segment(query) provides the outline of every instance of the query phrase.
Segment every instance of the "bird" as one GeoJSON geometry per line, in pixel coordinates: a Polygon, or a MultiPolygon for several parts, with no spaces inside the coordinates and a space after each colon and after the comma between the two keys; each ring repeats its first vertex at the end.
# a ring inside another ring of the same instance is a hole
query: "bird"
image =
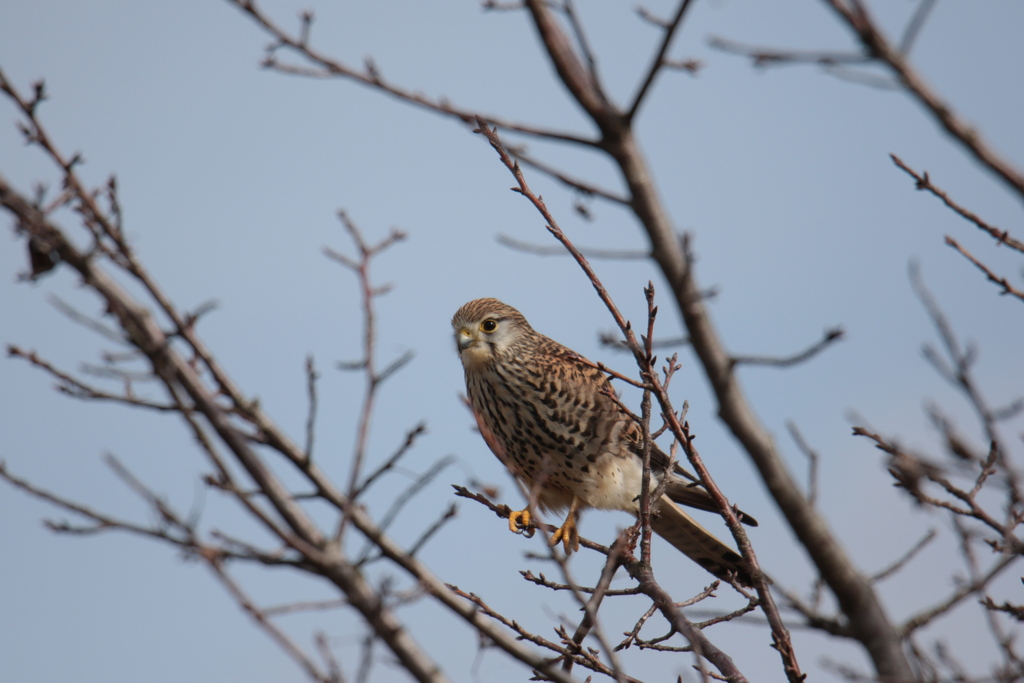
{"type": "MultiPolygon", "coordinates": [[[[567,512],[564,523],[550,537],[552,547],[561,542],[567,554],[579,548],[578,518],[585,509],[621,510],[638,516],[643,470],[642,429],[616,399],[610,380],[598,366],[574,351],[535,331],[518,310],[494,298],[479,298],[464,304],[451,319],[458,354],[464,369],[468,401],[481,435],[489,448],[523,486],[530,500],[543,512],[567,512]]],[[[717,512],[719,507],[697,478],[677,464],[668,472],[669,458],[656,444],[651,444],[651,491],[667,477],[664,493],[652,506],[652,530],[716,577],[751,586],[753,581],[740,555],[697,522],[677,504],[717,512]]],[[[509,527],[514,533],[529,529],[532,518],[529,504],[524,510],[510,512],[509,527]]],[[[738,510],[740,521],[757,527],[756,519],[738,510]]]]}

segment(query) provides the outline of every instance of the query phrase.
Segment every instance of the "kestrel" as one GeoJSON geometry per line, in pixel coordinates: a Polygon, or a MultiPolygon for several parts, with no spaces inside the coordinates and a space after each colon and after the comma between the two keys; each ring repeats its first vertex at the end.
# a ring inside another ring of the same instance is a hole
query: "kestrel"
{"type": "MultiPolygon", "coordinates": [[[[630,415],[611,398],[611,383],[602,371],[578,354],[534,330],[519,311],[495,299],[485,298],[467,302],[452,318],[457,350],[464,368],[469,402],[481,433],[489,448],[522,484],[541,511],[568,511],[564,522],[550,539],[552,545],[562,542],[567,553],[580,547],[576,519],[587,508],[621,510],[638,516],[642,477],[642,431],[630,415]]],[[[715,502],[694,476],[677,465],[666,474],[669,458],[655,445],[651,446],[652,488],[667,476],[666,492],[653,506],[652,527],[655,532],[714,575],[751,584],[740,555],[710,533],[675,503],[717,512],[715,502]]],[[[530,507],[510,514],[509,528],[516,533],[530,526],[530,507]]],[[[742,521],[756,527],[756,520],[740,512],[742,521]]]]}

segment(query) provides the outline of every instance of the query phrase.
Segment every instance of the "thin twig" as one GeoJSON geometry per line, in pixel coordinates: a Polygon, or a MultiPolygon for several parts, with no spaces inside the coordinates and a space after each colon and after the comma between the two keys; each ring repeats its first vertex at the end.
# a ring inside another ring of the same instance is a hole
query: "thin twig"
{"type": "Polygon", "coordinates": [[[947,235],[944,242],[949,246],[955,249],[983,273],[984,273],[988,280],[1002,287],[1000,294],[1004,295],[1009,294],[1024,302],[1024,291],[1017,289],[1011,285],[1005,277],[997,275],[983,263],[975,257],[963,247],[954,239],[947,235]]]}
{"type": "Polygon", "coordinates": [[[305,367],[307,379],[307,392],[309,404],[306,425],[306,444],[303,452],[306,461],[311,460],[312,456],[315,433],[315,424],[317,409],[317,401],[316,382],[319,376],[315,368],[313,355],[307,356],[305,367]]]}
{"type": "Polygon", "coordinates": [[[713,35],[708,41],[710,47],[726,52],[750,58],[754,66],[759,67],[800,64],[812,64],[828,67],[853,64],[860,65],[868,63],[870,60],[862,54],[854,52],[844,52],[821,50],[791,50],[753,46],[713,35]]]}
{"type": "Polygon", "coordinates": [[[904,30],[899,45],[899,51],[903,56],[908,56],[929,14],[936,4],[937,0],[920,0],[914,13],[904,30]]]}
{"type": "Polygon", "coordinates": [[[93,400],[110,401],[136,407],[140,407],[161,412],[170,412],[178,410],[174,404],[160,403],[137,397],[130,393],[116,394],[104,391],[84,383],[68,373],[62,371],[43,359],[34,351],[25,351],[14,345],[8,345],[7,352],[9,357],[21,358],[33,365],[43,370],[58,380],[57,390],[71,397],[86,400],[93,400]]]}
{"type": "Polygon", "coordinates": [[[806,441],[793,420],[787,420],[786,425],[788,431],[799,449],[808,459],[809,464],[808,469],[808,501],[812,506],[816,505],[818,494],[818,471],[820,458],[818,454],[806,441]]]}
{"type": "Polygon", "coordinates": [[[681,24],[687,10],[691,4],[691,0],[682,0],[671,20],[663,25],[664,35],[655,56],[650,64],[626,114],[625,119],[627,124],[634,119],[640,107],[651,87],[657,75],[665,64],[665,58],[676,32],[681,24]]]}
{"type": "Polygon", "coordinates": [[[356,500],[375,482],[383,475],[394,468],[400,459],[409,452],[419,436],[426,432],[426,422],[421,422],[407,432],[403,442],[380,466],[366,477],[353,492],[350,498],[356,500]]]}
{"type": "MultiPolygon", "coordinates": [[[[556,245],[541,245],[519,240],[504,234],[497,234],[496,241],[500,244],[516,250],[542,256],[570,256],[563,247],[556,245]]],[[[639,250],[609,249],[582,247],[579,251],[590,258],[601,259],[624,260],[639,260],[649,258],[649,252],[639,250]]]]}
{"type": "Polygon", "coordinates": [[[733,365],[765,365],[779,367],[789,367],[808,360],[822,351],[833,343],[843,338],[844,330],[840,327],[826,329],[821,339],[802,351],[787,357],[753,356],[732,356],[733,365]]]}
{"type": "Polygon", "coordinates": [[[988,234],[1000,244],[1004,244],[1024,254],[1024,243],[1010,236],[1007,230],[1000,229],[990,224],[952,199],[946,192],[932,183],[927,172],[919,173],[906,164],[902,159],[894,154],[889,154],[894,164],[913,178],[918,190],[926,191],[938,198],[950,209],[988,234]]]}
{"type": "Polygon", "coordinates": [[[455,118],[467,124],[473,124],[478,117],[482,117],[493,125],[528,136],[592,147],[597,145],[596,141],[568,132],[558,131],[517,123],[494,116],[485,115],[480,112],[458,107],[443,98],[432,99],[386,81],[377,67],[370,62],[362,71],[349,67],[339,60],[333,59],[304,42],[301,33],[296,36],[284,30],[273,21],[259,8],[254,0],[228,0],[255,21],[275,42],[267,52],[262,65],[278,72],[317,78],[344,78],[386,93],[414,106],[455,118]],[[313,66],[308,67],[285,64],[278,61],[277,52],[286,47],[313,66]]]}
{"type": "Polygon", "coordinates": [[[932,528],[913,546],[902,556],[885,568],[877,572],[870,577],[871,582],[878,582],[883,580],[894,574],[905,566],[933,540],[937,537],[937,533],[936,529],[932,528]]]}
{"type": "Polygon", "coordinates": [[[526,153],[522,147],[510,149],[510,154],[527,166],[535,169],[588,197],[597,197],[621,206],[629,206],[628,198],[613,191],[602,188],[594,184],[570,175],[526,153]]]}

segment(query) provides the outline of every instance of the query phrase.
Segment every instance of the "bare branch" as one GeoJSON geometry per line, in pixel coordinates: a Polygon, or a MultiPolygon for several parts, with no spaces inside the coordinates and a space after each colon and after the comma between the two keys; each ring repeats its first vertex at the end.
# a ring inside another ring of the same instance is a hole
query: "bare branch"
{"type": "MultiPolygon", "coordinates": [[[[321,498],[345,513],[351,524],[378,545],[384,556],[415,579],[433,597],[517,659],[559,681],[571,680],[477,613],[443,586],[426,568],[391,541],[359,506],[352,505],[314,463],[306,461],[303,451],[292,443],[262,411],[257,403],[246,398],[144,270],[131,259],[131,250],[116,232],[117,227],[97,210],[98,217],[90,217],[114,242],[122,258],[111,260],[115,268],[129,269],[177,327],[174,333],[183,337],[217,386],[208,388],[192,359],[185,359],[156,322],[152,311],[135,299],[90,254],[84,254],[31,203],[0,177],[0,205],[15,216],[26,239],[34,236],[59,256],[59,264],[79,273],[84,286],[98,294],[131,343],[148,359],[158,378],[173,396],[186,395],[191,403],[182,413],[191,422],[193,413],[202,416],[218,439],[248,474],[282,525],[274,532],[318,569],[318,573],[340,589],[353,607],[386,644],[414,679],[425,681],[445,680],[437,665],[422,650],[390,609],[381,607],[377,594],[357,570],[331,550],[324,536],[295,499],[253,449],[251,436],[234,424],[238,416],[250,422],[259,430],[260,438],[289,461],[312,483],[321,498]],[[218,402],[222,399],[232,403],[229,409],[218,402]]],[[[75,163],[67,162],[67,187],[82,188],[72,170],[75,163]]],[[[91,192],[83,189],[75,195],[80,203],[92,202],[91,192]]],[[[33,120],[37,138],[43,137],[41,126],[33,120]]],[[[250,497],[234,487],[243,502],[250,497]]],[[[54,151],[54,159],[65,159],[54,151]]]]}
{"type": "Polygon", "coordinates": [[[339,61],[329,57],[305,43],[301,30],[299,35],[291,35],[275,23],[259,8],[254,0],[228,0],[254,20],[275,42],[271,45],[263,62],[265,68],[289,74],[321,78],[344,78],[378,90],[417,107],[458,119],[466,124],[472,125],[479,116],[493,125],[529,136],[592,147],[596,145],[596,141],[570,133],[545,129],[512,122],[501,118],[454,106],[444,98],[432,99],[385,81],[372,61],[361,71],[352,68],[339,61]],[[283,48],[288,48],[312,66],[299,66],[283,64],[278,61],[276,53],[283,48]]]}
{"type": "Polygon", "coordinates": [[[965,598],[982,590],[1010,564],[1020,557],[1015,555],[1003,555],[989,570],[975,580],[965,584],[946,598],[935,605],[907,619],[900,627],[901,632],[906,636],[923,627],[938,617],[944,614],[958,604],[965,598]]]}
{"type": "Polygon", "coordinates": [[[373,472],[369,474],[366,478],[353,492],[350,497],[353,501],[359,498],[362,494],[366,490],[385,473],[392,470],[400,459],[411,449],[418,437],[426,432],[426,424],[422,421],[406,433],[405,439],[396,451],[380,466],[373,472]]]}
{"type": "Polygon", "coordinates": [[[840,52],[821,50],[788,50],[764,47],[755,47],[713,35],[709,40],[709,46],[716,49],[750,58],[755,67],[766,67],[779,65],[804,64],[814,64],[825,67],[833,67],[839,65],[860,65],[869,63],[870,59],[859,53],[851,52],[840,52]]]}
{"type": "Polygon", "coordinates": [[[290,656],[294,659],[311,678],[322,683],[335,683],[336,679],[327,672],[321,671],[303,651],[280,629],[271,621],[268,617],[244,592],[225,570],[221,561],[212,557],[207,559],[207,564],[221,583],[232,596],[239,605],[256,623],[267,634],[290,656]]]}
{"type": "MultiPolygon", "coordinates": [[[[491,618],[516,633],[519,639],[531,642],[559,655],[559,659],[565,658],[570,659],[575,663],[592,670],[615,678],[614,672],[595,657],[582,653],[576,654],[569,651],[569,649],[538,635],[532,633],[515,621],[509,619],[491,608],[477,594],[464,592],[456,586],[448,584],[448,588],[458,595],[472,603],[479,612],[491,618]]],[[[554,680],[572,680],[565,672],[559,672],[558,678],[548,670],[543,675],[550,676],[554,680]]],[[[631,683],[639,683],[634,679],[626,678],[631,683]]]]}
{"type": "MultiPolygon", "coordinates": [[[[414,480],[393,502],[381,517],[378,526],[380,532],[386,532],[401,512],[403,508],[437,476],[454,461],[454,456],[447,456],[440,459],[425,472],[414,480]]],[[[366,544],[355,563],[356,566],[361,566],[371,559],[370,553],[377,546],[372,538],[367,538],[366,544]]]]}
{"type": "Polygon", "coordinates": [[[160,403],[137,397],[130,393],[116,394],[104,391],[86,384],[69,374],[58,369],[38,356],[35,351],[27,352],[14,345],[8,345],[7,350],[8,356],[21,358],[33,365],[40,368],[58,380],[57,390],[71,397],[86,400],[94,400],[111,401],[127,405],[146,408],[160,412],[169,412],[177,410],[177,406],[165,403],[160,403]]]}
{"type": "Polygon", "coordinates": [[[564,185],[577,191],[587,197],[597,197],[622,206],[628,206],[629,202],[628,198],[610,190],[605,189],[567,174],[527,154],[521,146],[508,151],[512,156],[527,166],[535,169],[559,181],[564,185]]]}
{"type": "Polygon", "coordinates": [[[937,537],[937,532],[933,527],[913,546],[901,557],[887,567],[877,572],[871,576],[871,581],[878,582],[883,580],[894,574],[905,566],[921,551],[933,540],[937,537]]]}
{"type": "Polygon", "coordinates": [[[561,7],[567,18],[577,42],[578,47],[585,60],[594,87],[607,102],[607,96],[603,91],[601,80],[598,72],[596,56],[590,45],[584,29],[575,10],[573,0],[563,0],[561,7]]]}
{"type": "Polygon", "coordinates": [[[265,607],[262,610],[264,616],[269,617],[310,611],[331,610],[348,605],[347,600],[339,599],[337,600],[329,600],[298,602],[275,606],[265,607]]]}
{"type": "MultiPolygon", "coordinates": [[[[603,332],[598,335],[598,340],[601,345],[606,346],[619,351],[629,351],[625,341],[613,332],[603,332]]],[[[672,348],[689,345],[689,337],[678,337],[676,338],[658,339],[652,340],[652,348],[672,348]]]]}
{"type": "MultiPolygon", "coordinates": [[[[407,352],[380,372],[377,368],[376,349],[376,318],[374,299],[387,291],[386,287],[376,287],[373,283],[370,272],[371,263],[376,256],[395,244],[406,239],[406,234],[394,228],[381,241],[374,245],[369,244],[358,227],[345,211],[339,209],[337,216],[352,240],[358,253],[358,259],[354,259],[329,249],[324,250],[326,255],[340,263],[355,274],[360,286],[363,320],[363,355],[361,360],[351,364],[341,364],[342,369],[361,369],[365,376],[365,390],[357,426],[356,435],[349,475],[348,498],[355,499],[369,444],[370,429],[376,403],[378,389],[385,380],[411,359],[411,353],[407,352]]],[[[344,520],[335,537],[340,540],[346,526],[344,520]]]]}
{"type": "MultiPolygon", "coordinates": [[[[583,593],[593,593],[598,589],[582,586],[572,586],[568,584],[555,582],[548,580],[542,572],[539,576],[535,576],[530,570],[523,570],[519,573],[529,582],[558,591],[567,591],[576,590],[583,593]]],[[[603,591],[604,597],[627,596],[637,595],[641,591],[635,587],[634,588],[613,590],[614,589],[607,589],[603,591]]]]}
{"type": "Polygon", "coordinates": [[[911,264],[909,271],[912,286],[938,333],[952,367],[948,369],[929,346],[924,347],[924,355],[947,381],[962,392],[975,410],[985,429],[989,442],[995,444],[1000,443],[995,428],[992,413],[977,388],[972,376],[971,367],[974,361],[973,349],[962,350],[949,322],[921,278],[919,270],[915,264],[911,264]]]}
{"type": "Polygon", "coordinates": [[[74,322],[92,331],[110,341],[123,347],[126,343],[125,337],[101,322],[79,311],[58,297],[51,294],[49,298],[50,303],[59,311],[74,322]]]}
{"type": "Polygon", "coordinates": [[[985,221],[950,198],[946,192],[932,183],[927,172],[919,174],[894,154],[889,155],[895,165],[915,179],[916,189],[929,192],[941,200],[946,206],[990,235],[1000,244],[1004,244],[1024,254],[1024,243],[1011,237],[1007,231],[995,227],[985,221]]]}
{"type": "Polygon", "coordinates": [[[935,93],[918,72],[907,62],[904,54],[890,44],[863,4],[859,2],[848,4],[842,0],[824,0],[835,13],[859,39],[864,49],[864,56],[884,64],[898,79],[904,88],[932,117],[943,129],[973,157],[997,176],[1019,197],[1024,198],[1024,175],[1004,159],[982,139],[977,131],[957,115],[955,111],[935,93]]]}
{"type": "Polygon", "coordinates": [[[442,514],[420,537],[410,548],[408,552],[410,556],[416,556],[419,550],[449,521],[455,518],[458,508],[456,504],[452,503],[442,514]]]}
{"type": "Polygon", "coordinates": [[[691,4],[690,0],[681,0],[675,14],[671,20],[663,24],[664,34],[662,41],[630,106],[624,119],[627,125],[634,119],[646,95],[649,91],[657,75],[665,64],[666,55],[676,32],[681,24],[687,10],[691,4]]]}

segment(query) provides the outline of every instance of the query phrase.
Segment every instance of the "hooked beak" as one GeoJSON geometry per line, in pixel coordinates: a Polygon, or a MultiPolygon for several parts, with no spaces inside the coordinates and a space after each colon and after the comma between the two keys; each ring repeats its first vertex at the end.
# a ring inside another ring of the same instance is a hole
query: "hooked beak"
{"type": "Polygon", "coordinates": [[[456,333],[457,348],[460,353],[473,345],[477,341],[471,329],[467,327],[461,327],[456,333]]]}

